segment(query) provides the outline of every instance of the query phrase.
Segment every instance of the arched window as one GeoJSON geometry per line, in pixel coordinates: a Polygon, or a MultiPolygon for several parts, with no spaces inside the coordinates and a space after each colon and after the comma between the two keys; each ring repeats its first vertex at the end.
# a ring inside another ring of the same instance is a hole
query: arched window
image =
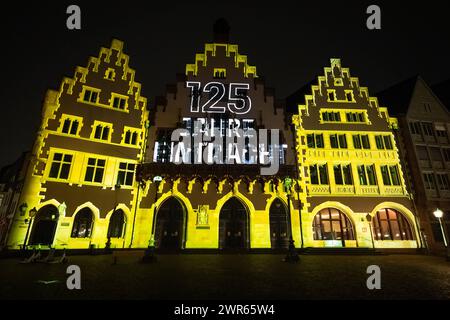
{"type": "Polygon", "coordinates": [[[338,210],[334,208],[327,208],[321,210],[316,215],[313,222],[313,226],[314,240],[354,240],[355,238],[352,223],[345,214],[338,210]]]}
{"type": "Polygon", "coordinates": [[[122,238],[124,234],[125,216],[123,211],[119,209],[119,210],[114,211],[114,212],[111,216],[109,224],[108,233],[108,237],[113,238],[122,238]]]}
{"type": "Polygon", "coordinates": [[[91,237],[92,230],[93,224],[93,216],[92,212],[89,208],[85,208],[76,214],[73,225],[71,236],[73,238],[87,238],[91,237]]]}
{"type": "Polygon", "coordinates": [[[393,209],[384,208],[384,209],[379,210],[373,219],[374,238],[377,240],[415,240],[409,223],[407,219],[399,212],[393,209]]]}

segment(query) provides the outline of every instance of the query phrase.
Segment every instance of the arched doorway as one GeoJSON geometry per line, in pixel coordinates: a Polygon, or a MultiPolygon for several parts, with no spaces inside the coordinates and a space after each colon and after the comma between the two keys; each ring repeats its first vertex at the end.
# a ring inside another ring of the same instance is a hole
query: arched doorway
{"type": "Polygon", "coordinates": [[[59,215],[58,209],[53,205],[46,205],[40,209],[37,213],[34,221],[33,228],[29,243],[31,245],[35,245],[39,244],[44,245],[49,245],[53,244],[54,239],[58,221],[59,215]]]}
{"type": "Polygon", "coordinates": [[[288,248],[289,242],[288,216],[284,205],[281,200],[277,198],[272,202],[269,213],[270,227],[271,249],[277,249],[288,248]]]}
{"type": "Polygon", "coordinates": [[[94,215],[91,209],[86,207],[77,212],[74,218],[71,235],[72,238],[91,238],[92,234],[94,222],[94,215]]]}
{"type": "Polygon", "coordinates": [[[411,226],[406,217],[400,212],[394,209],[388,208],[384,208],[379,210],[373,218],[372,222],[373,229],[373,233],[375,240],[380,241],[393,240],[402,241],[415,240],[414,234],[412,230],[411,226]]]}
{"type": "Polygon", "coordinates": [[[344,213],[337,209],[333,208],[326,208],[319,211],[314,218],[313,225],[314,240],[323,240],[326,246],[340,246],[345,247],[345,240],[355,240],[354,228],[349,218],[344,213]]]}
{"type": "Polygon", "coordinates": [[[233,249],[248,248],[249,241],[248,220],[248,214],[246,209],[242,203],[236,198],[232,198],[225,203],[220,212],[219,221],[219,249],[233,249]]]}
{"type": "Polygon", "coordinates": [[[155,230],[155,247],[161,249],[180,249],[184,247],[185,231],[185,225],[187,221],[185,213],[186,211],[184,207],[178,199],[172,197],[165,201],[160,207],[157,212],[155,230]]]}

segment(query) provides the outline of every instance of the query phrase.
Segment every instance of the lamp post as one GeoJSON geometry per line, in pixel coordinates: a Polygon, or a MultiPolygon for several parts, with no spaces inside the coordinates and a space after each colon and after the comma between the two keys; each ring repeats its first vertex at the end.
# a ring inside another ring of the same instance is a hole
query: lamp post
{"type": "Polygon", "coordinates": [[[28,220],[28,226],[24,242],[23,246],[23,250],[27,250],[26,249],[28,243],[28,239],[30,228],[32,224],[33,218],[36,216],[37,212],[36,208],[32,208],[29,212],[29,218],[30,219],[25,219],[25,223],[28,220]]]}
{"type": "Polygon", "coordinates": [[[164,179],[160,176],[156,176],[152,179],[155,184],[155,198],[153,212],[152,225],[148,247],[146,250],[142,259],[142,262],[147,263],[152,262],[156,262],[156,257],[154,253],[155,251],[155,241],[154,236],[155,230],[156,214],[157,214],[156,210],[156,206],[158,195],[158,190],[160,182],[164,179]]]}
{"type": "Polygon", "coordinates": [[[444,214],[442,210],[438,209],[436,209],[433,213],[434,215],[438,220],[439,221],[442,234],[445,248],[446,250],[446,258],[449,262],[450,260],[450,255],[449,251],[450,249],[448,244],[447,235],[444,227],[443,220],[443,216],[444,214]]]}
{"type": "Polygon", "coordinates": [[[290,192],[292,183],[292,179],[290,177],[286,177],[284,181],[284,186],[287,193],[288,207],[288,217],[289,225],[288,223],[289,233],[289,245],[288,252],[286,256],[284,261],[287,262],[297,262],[299,261],[299,257],[297,252],[295,248],[294,241],[292,235],[291,215],[290,200],[290,192]]]}

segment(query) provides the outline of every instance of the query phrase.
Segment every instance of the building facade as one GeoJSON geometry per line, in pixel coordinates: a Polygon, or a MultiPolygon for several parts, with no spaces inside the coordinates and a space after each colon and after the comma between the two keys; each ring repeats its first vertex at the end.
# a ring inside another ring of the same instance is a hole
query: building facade
{"type": "Polygon", "coordinates": [[[415,212],[406,185],[393,130],[397,127],[397,120],[389,116],[388,110],[380,106],[338,60],[334,59],[314,85],[306,87],[282,103],[275,100],[273,89],[267,87],[248,57],[240,52],[238,46],[228,41],[228,24],[219,20],[214,27],[214,41],[205,46],[176,78],[176,83],[168,87],[166,94],[147,104],[120,41],[114,40],[109,48],[101,48],[99,56],[90,59],[87,67],[77,67],[74,77],[64,79],[59,90],[48,92],[43,106],[42,123],[33,149],[19,203],[28,208],[24,214],[15,212],[7,243],[9,248],[44,246],[73,249],[102,248],[145,248],[153,245],[159,249],[286,249],[291,238],[296,247],[346,247],[415,249],[422,246],[415,212]],[[296,109],[293,115],[288,109],[296,109]]]}
{"type": "Polygon", "coordinates": [[[146,139],[148,113],[145,98],[140,95],[141,85],[134,80],[135,72],[129,66],[129,57],[123,53],[123,43],[114,39],[110,48],[101,48],[98,57],[90,57],[87,67],[77,67],[73,78],[64,78],[58,91],[49,90],[46,95],[42,110],[41,126],[32,150],[24,185],[19,202],[28,208],[26,215],[15,212],[14,219],[8,238],[8,247],[16,249],[24,245],[52,246],[58,248],[77,248],[104,247],[109,237],[113,247],[126,247],[131,241],[133,214],[133,208],[137,198],[137,183],[134,176],[137,164],[143,160],[143,152],[146,139]]]}
{"type": "Polygon", "coordinates": [[[340,59],[332,59],[330,66],[325,68],[324,76],[319,76],[315,84],[299,90],[301,94],[294,94],[288,103],[293,103],[305,92],[311,92],[303,96],[303,101],[298,106],[298,114],[293,116],[301,189],[304,190],[302,202],[306,204],[301,211],[305,246],[331,246],[393,248],[417,248],[422,246],[417,226],[417,219],[405,182],[393,130],[397,128],[397,120],[389,115],[387,108],[380,107],[376,98],[370,96],[367,88],[360,86],[358,78],[351,76],[348,68],[342,68],[340,59]]]}
{"type": "Polygon", "coordinates": [[[414,198],[416,209],[420,217],[421,225],[426,238],[426,243],[431,251],[438,252],[444,248],[444,242],[441,227],[433,212],[437,209],[443,210],[447,234],[450,230],[450,143],[448,133],[450,126],[450,114],[448,110],[427,84],[421,77],[413,77],[379,93],[379,97],[382,104],[391,106],[391,110],[399,120],[399,129],[397,133],[401,154],[405,164],[407,174],[414,198]]]}

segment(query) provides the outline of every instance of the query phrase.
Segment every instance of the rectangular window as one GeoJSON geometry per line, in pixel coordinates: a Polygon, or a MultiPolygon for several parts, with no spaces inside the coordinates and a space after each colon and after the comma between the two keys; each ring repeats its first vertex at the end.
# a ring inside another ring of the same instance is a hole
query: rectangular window
{"type": "Polygon", "coordinates": [[[138,139],[138,132],[129,129],[125,131],[125,133],[123,143],[131,145],[137,145],[138,139]]]}
{"type": "Polygon", "coordinates": [[[89,158],[84,181],[89,182],[102,183],[105,168],[106,160],[103,159],[89,158]]]}
{"type": "Polygon", "coordinates": [[[362,165],[358,166],[358,173],[360,184],[361,185],[368,185],[373,186],[377,185],[376,180],[376,176],[375,169],[374,165],[362,165]]]}
{"type": "Polygon", "coordinates": [[[353,185],[352,175],[351,170],[351,166],[349,165],[334,165],[334,169],[335,183],[338,185],[353,185]]]}
{"type": "Polygon", "coordinates": [[[411,133],[411,134],[416,135],[421,135],[422,132],[421,127],[419,122],[415,121],[414,122],[410,122],[409,125],[411,133]]]}
{"type": "Polygon", "coordinates": [[[110,134],[112,130],[112,125],[104,124],[97,124],[94,129],[94,133],[93,138],[96,139],[108,141],[110,141],[110,134]]]}
{"type": "Polygon", "coordinates": [[[61,132],[65,134],[76,135],[77,135],[79,126],[79,120],[71,118],[67,118],[67,116],[64,120],[63,125],[61,129],[61,132]]]}
{"type": "Polygon", "coordinates": [[[340,113],[338,112],[325,111],[321,113],[322,117],[322,120],[328,122],[340,122],[341,120],[340,113]]]}
{"type": "Polygon", "coordinates": [[[114,97],[113,98],[113,108],[123,110],[126,108],[126,103],[127,99],[122,97],[116,97],[118,96],[114,97]]]}
{"type": "Polygon", "coordinates": [[[344,134],[336,135],[338,134],[331,134],[330,137],[330,141],[331,147],[336,149],[339,148],[343,149],[347,148],[347,144],[346,135],[344,134]]]}
{"type": "Polygon", "coordinates": [[[367,177],[364,165],[359,165],[358,168],[358,173],[359,181],[360,185],[368,185],[367,177]]]}
{"type": "Polygon", "coordinates": [[[391,142],[391,137],[389,136],[383,136],[384,143],[385,149],[391,150],[393,149],[392,140],[391,142]]]}
{"type": "Polygon", "coordinates": [[[56,153],[53,155],[53,159],[52,161],[50,170],[49,175],[50,178],[66,180],[68,179],[71,165],[73,156],[71,155],[64,154],[60,153],[56,153]]]}
{"type": "Polygon", "coordinates": [[[447,138],[448,137],[447,132],[446,130],[438,129],[440,130],[436,129],[436,133],[438,137],[445,138],[447,138]]]}
{"type": "Polygon", "coordinates": [[[363,149],[370,149],[370,144],[368,135],[361,135],[361,137],[362,145],[363,149]]]}
{"type": "Polygon", "coordinates": [[[135,164],[123,162],[122,161],[119,165],[119,169],[117,179],[117,184],[122,185],[129,186],[133,186],[135,168],[135,164]]]}
{"type": "Polygon", "coordinates": [[[320,165],[316,165],[316,164],[310,166],[310,176],[311,184],[316,185],[328,185],[328,177],[327,168],[326,164],[320,165]]]}
{"type": "Polygon", "coordinates": [[[364,112],[347,112],[346,115],[347,122],[365,122],[365,117],[364,112]]]}
{"type": "Polygon", "coordinates": [[[353,135],[353,145],[355,149],[360,149],[362,148],[361,139],[360,135],[353,135]]]}
{"type": "Polygon", "coordinates": [[[98,101],[99,91],[95,91],[90,89],[85,89],[83,97],[83,101],[93,103],[97,103],[98,101]]]}
{"type": "Polygon", "coordinates": [[[345,148],[343,149],[347,148],[347,144],[346,135],[344,134],[338,136],[339,140],[339,147],[341,148],[345,148]]]}
{"type": "Polygon", "coordinates": [[[438,184],[440,190],[448,190],[450,189],[448,175],[444,173],[439,173],[436,175],[438,184]]]}
{"type": "Polygon", "coordinates": [[[335,101],[336,99],[336,94],[334,90],[328,90],[328,100],[331,101],[335,101]]]}
{"type": "Polygon", "coordinates": [[[425,189],[430,190],[434,190],[436,189],[435,185],[434,174],[432,173],[424,173],[423,175],[424,179],[425,189]]]}
{"type": "Polygon", "coordinates": [[[346,91],[345,93],[347,101],[349,102],[353,102],[354,100],[353,92],[351,91],[346,91]]]}
{"type": "Polygon", "coordinates": [[[433,161],[437,161],[442,162],[442,155],[440,149],[441,148],[431,147],[429,149],[432,162],[433,161]]]}
{"type": "Polygon", "coordinates": [[[383,184],[387,186],[397,186],[401,185],[400,177],[398,168],[399,167],[395,165],[393,166],[382,165],[384,166],[381,166],[381,171],[383,179],[383,184]]]}
{"type": "Polygon", "coordinates": [[[450,162],[450,149],[448,148],[444,148],[442,149],[443,153],[444,159],[446,162],[450,162]]]}
{"type": "Polygon", "coordinates": [[[422,122],[422,126],[424,134],[427,136],[434,136],[434,132],[432,123],[426,122],[422,122]]]}
{"type": "Polygon", "coordinates": [[[383,139],[382,136],[375,136],[376,145],[377,149],[382,150],[384,149],[383,139]]]}
{"type": "Polygon", "coordinates": [[[369,185],[373,185],[371,186],[377,185],[376,174],[375,170],[375,166],[373,165],[367,165],[369,166],[365,166],[366,171],[368,179],[369,185]]]}

